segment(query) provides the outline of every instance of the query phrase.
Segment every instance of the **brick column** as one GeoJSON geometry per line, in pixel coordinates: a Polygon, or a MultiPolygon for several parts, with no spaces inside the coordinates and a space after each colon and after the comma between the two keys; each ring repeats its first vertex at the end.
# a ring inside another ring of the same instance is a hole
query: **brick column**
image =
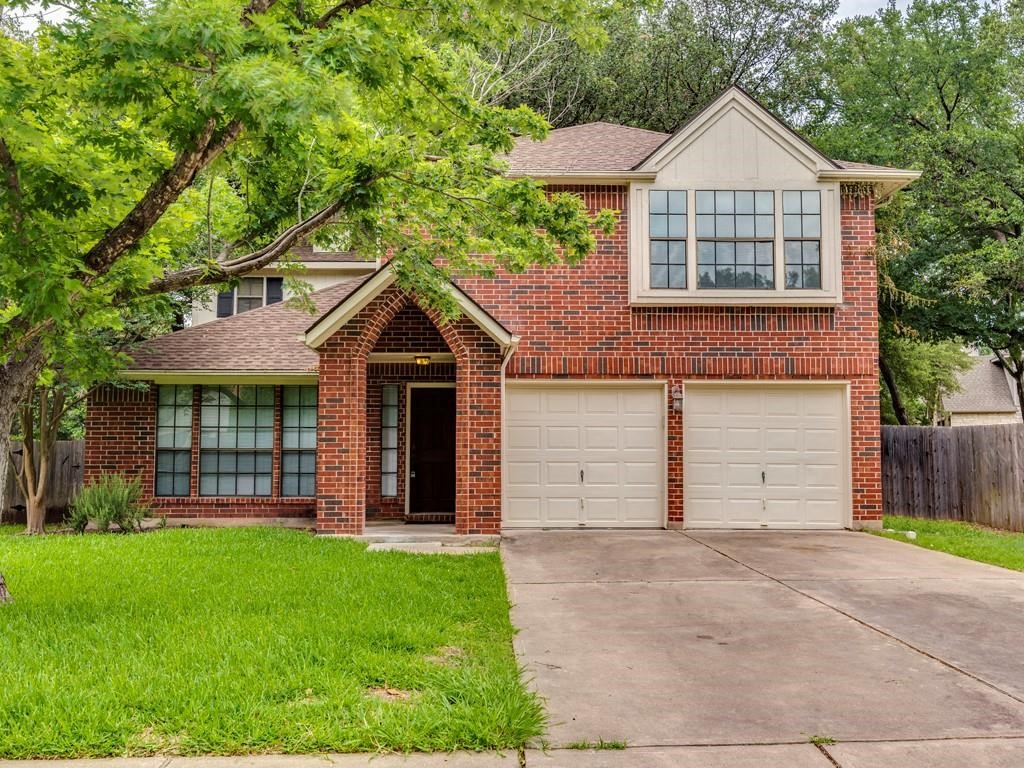
{"type": "Polygon", "coordinates": [[[849,184],[841,188],[841,213],[844,307],[854,311],[856,320],[856,340],[849,341],[858,356],[870,363],[867,376],[851,377],[851,420],[852,516],[854,528],[880,527],[882,516],[880,412],[877,362],[878,354],[877,271],[875,257],[875,196],[873,188],[867,185],[849,184]]]}
{"type": "Polygon", "coordinates": [[[317,532],[361,535],[365,520],[366,384],[366,357],[358,353],[350,337],[340,334],[327,341],[321,351],[319,370],[319,396],[317,470],[317,532]]]}
{"type": "Polygon", "coordinates": [[[501,350],[472,323],[462,319],[457,325],[458,335],[464,344],[465,355],[458,355],[456,385],[456,534],[495,534],[501,531],[501,350]]]}

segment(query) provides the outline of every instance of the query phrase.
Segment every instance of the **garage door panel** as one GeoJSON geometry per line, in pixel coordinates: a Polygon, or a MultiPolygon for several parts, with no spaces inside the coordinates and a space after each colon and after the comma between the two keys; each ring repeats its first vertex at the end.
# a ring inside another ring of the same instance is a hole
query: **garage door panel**
{"type": "Polygon", "coordinates": [[[506,513],[504,523],[509,526],[625,526],[661,527],[664,523],[664,438],[663,425],[666,400],[662,387],[566,386],[518,386],[511,382],[506,389],[506,513]]]}
{"type": "Polygon", "coordinates": [[[582,447],[585,449],[612,449],[614,450],[618,448],[620,430],[614,426],[587,426],[583,428],[583,436],[582,447]]]}
{"type": "Polygon", "coordinates": [[[506,431],[507,448],[512,450],[521,449],[537,449],[541,447],[541,426],[510,426],[506,431]]]}
{"type": "Polygon", "coordinates": [[[589,415],[601,414],[608,415],[613,415],[619,413],[619,397],[617,391],[605,390],[582,391],[583,413],[589,415]]]}
{"type": "Polygon", "coordinates": [[[840,386],[717,386],[689,385],[686,392],[684,416],[684,516],[688,527],[839,528],[849,521],[847,494],[847,439],[844,389],[840,386]]]}
{"type": "Polygon", "coordinates": [[[576,426],[548,426],[543,430],[544,440],[543,446],[548,449],[577,449],[580,445],[580,429],[576,426]]]}
{"type": "Polygon", "coordinates": [[[534,461],[528,462],[508,461],[506,468],[506,477],[507,481],[510,486],[522,485],[529,486],[535,486],[541,482],[542,470],[540,463],[534,461]]]}
{"type": "Polygon", "coordinates": [[[761,446],[761,429],[754,427],[747,427],[727,426],[724,431],[724,445],[727,449],[735,451],[759,451],[761,446]]]}

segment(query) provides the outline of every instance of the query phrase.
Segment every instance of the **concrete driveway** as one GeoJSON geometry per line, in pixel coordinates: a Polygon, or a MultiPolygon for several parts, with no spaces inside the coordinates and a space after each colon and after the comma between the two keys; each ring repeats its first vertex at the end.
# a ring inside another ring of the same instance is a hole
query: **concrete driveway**
{"type": "Polygon", "coordinates": [[[860,533],[691,532],[544,532],[514,533],[503,540],[502,550],[517,629],[516,649],[550,711],[549,752],[528,757],[527,765],[773,766],[862,768],[1024,765],[1024,575],[860,533]],[[627,742],[628,750],[589,753],[559,748],[602,740],[627,742]]]}

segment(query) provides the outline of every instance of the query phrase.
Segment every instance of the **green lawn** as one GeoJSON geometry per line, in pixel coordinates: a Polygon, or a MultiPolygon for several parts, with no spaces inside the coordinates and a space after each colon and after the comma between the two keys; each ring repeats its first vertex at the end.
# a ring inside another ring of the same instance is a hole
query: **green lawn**
{"type": "Polygon", "coordinates": [[[166,530],[146,534],[25,537],[0,528],[0,565],[16,602],[0,608],[0,758],[164,754],[514,748],[542,732],[543,712],[536,698],[524,689],[513,655],[505,583],[497,553],[467,556],[426,556],[392,552],[368,553],[360,543],[274,529],[166,530]]]}
{"type": "MultiPolygon", "coordinates": [[[[904,517],[886,516],[883,523],[885,528],[892,528],[898,531],[915,531],[918,537],[910,543],[974,560],[1024,572],[1024,534],[1004,532],[960,522],[917,519],[904,517]]],[[[889,533],[882,531],[879,535],[903,541],[910,541],[901,533],[889,533]]]]}

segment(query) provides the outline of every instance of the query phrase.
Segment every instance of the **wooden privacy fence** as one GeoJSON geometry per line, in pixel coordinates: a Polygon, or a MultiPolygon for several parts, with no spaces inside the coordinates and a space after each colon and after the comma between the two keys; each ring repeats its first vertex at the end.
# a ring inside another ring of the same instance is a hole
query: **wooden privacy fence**
{"type": "MultiPolygon", "coordinates": [[[[49,471],[46,492],[47,520],[55,521],[61,519],[63,513],[83,486],[84,440],[56,441],[49,471]]],[[[7,478],[6,509],[0,510],[0,516],[5,521],[23,522],[25,518],[23,507],[25,502],[14,476],[13,461],[7,478]]],[[[14,442],[11,449],[17,454],[21,447],[20,443],[14,442]]]]}
{"type": "Polygon", "coordinates": [[[924,518],[960,520],[1012,531],[1024,531],[1024,424],[1008,425],[941,427],[882,427],[882,467],[883,507],[886,514],[924,518]]]}

